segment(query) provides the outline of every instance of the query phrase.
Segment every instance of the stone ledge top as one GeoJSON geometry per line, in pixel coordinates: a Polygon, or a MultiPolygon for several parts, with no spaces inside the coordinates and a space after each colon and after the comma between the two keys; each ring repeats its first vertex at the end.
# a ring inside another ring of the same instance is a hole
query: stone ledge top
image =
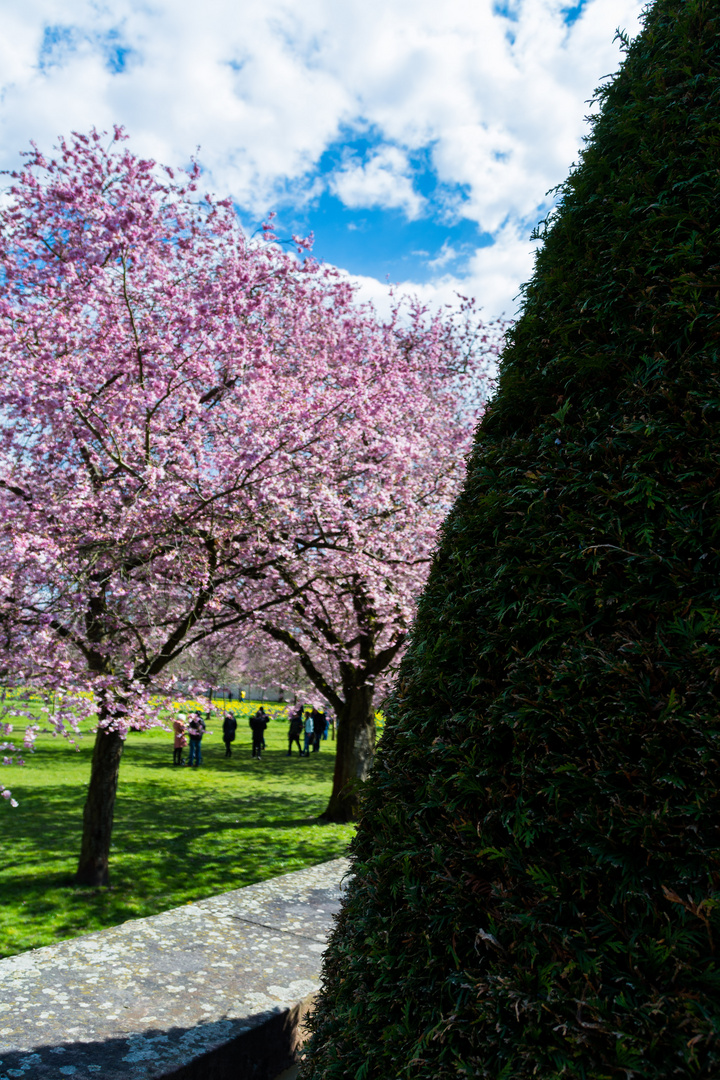
{"type": "Polygon", "coordinates": [[[140,1080],[169,1073],[294,1005],[317,989],[323,946],[339,906],[348,860],[339,859],[177,908],[169,911],[0,960],[0,1080],[20,1077],[56,1080],[71,1076],[81,1080],[94,1076],[140,1080]]]}

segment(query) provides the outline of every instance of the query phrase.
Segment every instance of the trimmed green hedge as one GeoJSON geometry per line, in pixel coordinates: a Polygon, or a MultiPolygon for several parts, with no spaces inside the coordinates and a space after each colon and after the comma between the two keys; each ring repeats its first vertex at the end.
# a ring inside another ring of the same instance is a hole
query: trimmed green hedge
{"type": "Polygon", "coordinates": [[[510,1079],[720,1077],[720,713],[720,5],[702,0],[660,0],[649,12],[617,78],[600,92],[601,114],[548,226],[520,318],[504,355],[498,393],[478,432],[466,487],[448,521],[393,700],[354,850],[357,875],[328,952],[309,1056],[301,1076],[315,1080],[442,1080],[455,1076],[510,1079]]]}

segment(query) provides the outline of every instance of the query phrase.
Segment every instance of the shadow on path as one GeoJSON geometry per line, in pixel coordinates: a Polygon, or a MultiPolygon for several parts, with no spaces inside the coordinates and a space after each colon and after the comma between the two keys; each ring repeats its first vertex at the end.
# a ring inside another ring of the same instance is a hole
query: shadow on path
{"type": "Polygon", "coordinates": [[[293,1065],[303,1020],[311,1001],[310,996],[292,1008],[240,1019],[224,1019],[190,1028],[148,1029],[140,1033],[94,1041],[66,1042],[56,1045],[37,1045],[29,1052],[1,1052],[0,1069],[4,1075],[32,1080],[65,1080],[74,1075],[85,1078],[95,1075],[100,1080],[148,1080],[165,1077],[175,1080],[237,1080],[241,1077],[256,1080],[272,1080],[293,1065]]]}

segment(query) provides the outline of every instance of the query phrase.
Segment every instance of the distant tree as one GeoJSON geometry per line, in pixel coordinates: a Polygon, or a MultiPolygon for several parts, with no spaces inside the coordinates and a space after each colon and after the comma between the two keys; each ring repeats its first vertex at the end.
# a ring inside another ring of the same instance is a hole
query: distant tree
{"type": "Polygon", "coordinates": [[[354,305],[352,287],[331,269],[319,267],[298,241],[298,256],[280,250],[268,225],[264,241],[247,242],[230,202],[197,194],[198,169],[179,177],[129,153],[118,128],[109,140],[95,132],[61,141],[52,159],[33,148],[12,184],[0,231],[0,607],[0,665],[31,683],[89,692],[87,707],[98,719],[77,881],[93,885],[106,883],[113,812],[123,741],[129,729],[157,723],[160,704],[152,695],[169,689],[167,666],[185,651],[301,593],[315,573],[308,552],[345,536],[352,514],[337,501],[337,475],[359,491],[368,468],[382,468],[380,444],[362,460],[346,453],[376,427],[391,430],[394,403],[402,397],[403,355],[371,309],[354,305]],[[308,499],[325,525],[319,533],[308,499]],[[283,568],[293,565],[292,584],[283,568]]]}
{"type": "Polygon", "coordinates": [[[432,319],[421,308],[413,307],[403,320],[395,316],[388,327],[387,356],[394,357],[400,374],[390,406],[366,425],[357,442],[345,444],[339,471],[326,477],[336,503],[317,504],[310,494],[303,512],[316,521],[317,543],[277,565],[278,579],[290,601],[268,609],[256,622],[266,637],[266,653],[274,641],[280,664],[289,651],[298,658],[309,680],[338,716],[338,734],[333,789],[324,817],[333,821],[348,821],[357,817],[361,782],[365,780],[372,764],[375,744],[375,713],[388,687],[388,679],[403,650],[417,600],[426,579],[439,528],[463,480],[474,427],[488,391],[488,381],[503,327],[479,324],[467,308],[432,319]]]}

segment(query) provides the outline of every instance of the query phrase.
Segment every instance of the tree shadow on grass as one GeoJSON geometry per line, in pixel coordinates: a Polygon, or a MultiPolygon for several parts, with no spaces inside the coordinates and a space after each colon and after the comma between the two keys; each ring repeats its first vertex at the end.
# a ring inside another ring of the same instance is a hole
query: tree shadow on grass
{"type": "MultiPolygon", "coordinates": [[[[234,794],[220,795],[215,789],[174,792],[144,787],[141,799],[135,798],[134,783],[118,794],[114,830],[114,851],[144,851],[153,856],[153,837],[164,833],[170,840],[180,837],[211,838],[219,832],[242,832],[260,830],[287,830],[325,827],[318,819],[324,804],[324,799],[309,800],[306,793],[268,792],[243,796],[234,794]],[[317,805],[307,812],[309,801],[314,801],[317,805]]],[[[34,788],[23,794],[24,814],[14,819],[11,837],[6,838],[1,870],[5,871],[38,854],[74,855],[80,842],[84,793],[68,792],[67,786],[48,786],[34,788]]]]}
{"type": "Polygon", "coordinates": [[[0,877],[3,905],[0,915],[0,956],[10,954],[176,907],[183,904],[343,855],[348,831],[319,824],[314,815],[324,806],[324,799],[301,791],[219,792],[216,787],[170,789],[162,783],[155,787],[134,779],[119,791],[111,863],[111,890],[75,887],[72,880],[80,842],[84,791],[53,784],[26,790],[23,805],[28,813],[14,819],[12,835],[4,845],[0,877]],[[316,803],[310,816],[307,806],[316,803]]]}
{"type": "MultiPolygon", "coordinates": [[[[236,792],[222,793],[215,787],[184,787],[176,789],[130,781],[119,789],[113,830],[117,845],[134,842],[127,835],[138,835],[137,846],[146,849],[148,837],[165,831],[209,835],[221,829],[296,828],[315,825],[327,798],[303,791],[236,792]]],[[[12,833],[4,838],[1,870],[14,864],[13,848],[20,853],[19,858],[26,858],[27,845],[37,852],[73,852],[80,841],[85,789],[68,789],[68,785],[47,784],[26,789],[23,793],[23,813],[14,815],[12,833]]]]}

